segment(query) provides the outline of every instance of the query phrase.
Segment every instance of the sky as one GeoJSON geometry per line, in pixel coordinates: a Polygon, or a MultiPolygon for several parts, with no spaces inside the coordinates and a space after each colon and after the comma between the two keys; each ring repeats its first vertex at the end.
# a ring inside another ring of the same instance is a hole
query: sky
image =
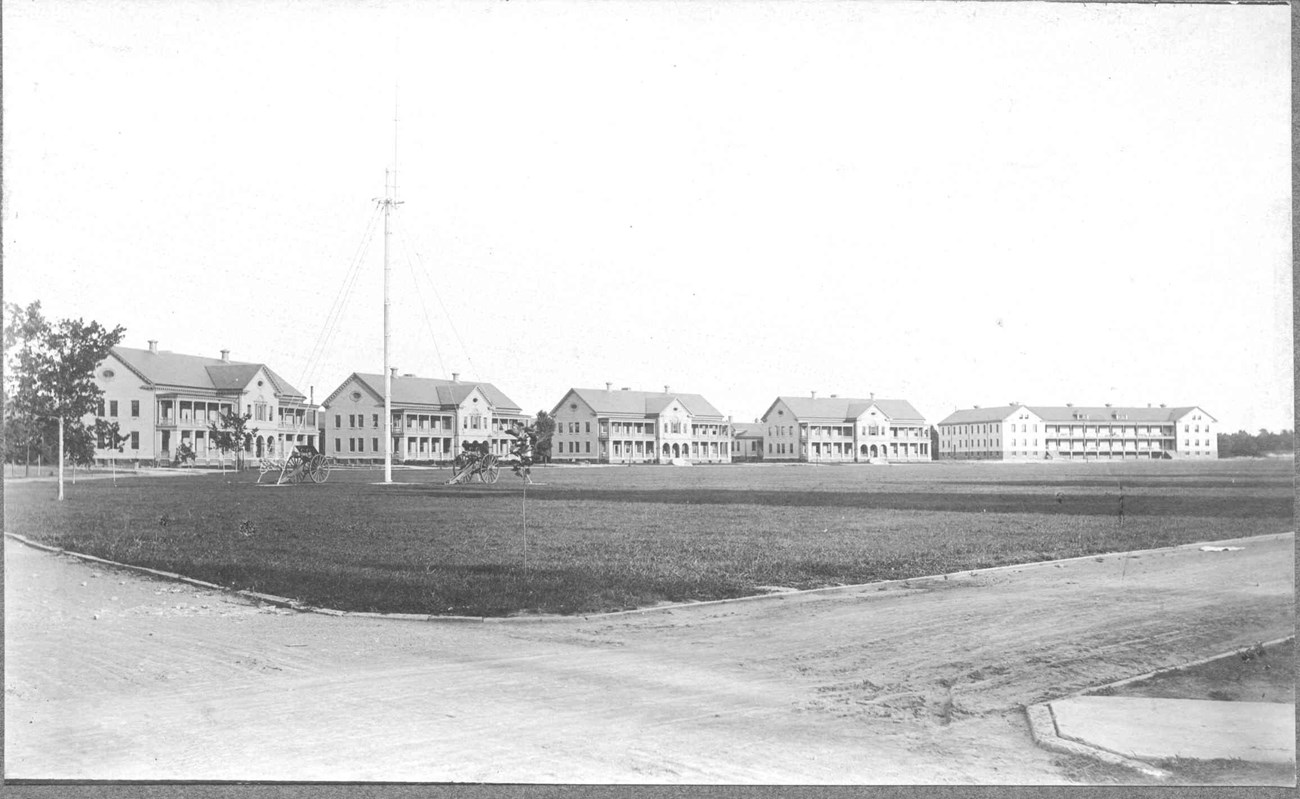
{"type": "Polygon", "coordinates": [[[999,405],[1200,405],[1228,429],[1293,428],[1290,75],[1288,6],[910,2],[490,3],[19,1],[3,4],[3,299],[127,328],[123,344],[267,363],[319,403],[352,372],[382,370],[386,236],[378,202],[397,174],[387,238],[392,363],[401,373],[492,382],[528,412],[551,409],[571,386],[699,393],[738,422],[758,418],[779,395],[905,398],[934,423],[958,408],[999,405]]]}

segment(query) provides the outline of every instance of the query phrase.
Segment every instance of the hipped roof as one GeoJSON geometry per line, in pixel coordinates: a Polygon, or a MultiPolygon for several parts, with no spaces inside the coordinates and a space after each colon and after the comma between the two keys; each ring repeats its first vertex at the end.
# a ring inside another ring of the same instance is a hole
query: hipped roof
{"type": "MultiPolygon", "coordinates": [[[[491,383],[405,376],[391,378],[392,395],[391,402],[397,405],[458,406],[471,393],[478,388],[496,410],[520,413],[521,407],[491,383]]],[[[384,378],[382,374],[354,373],[351,377],[324,402],[327,406],[345,385],[352,379],[356,379],[376,397],[382,399],[384,395],[384,378]]]]}
{"type": "Polygon", "coordinates": [[[855,421],[874,406],[891,421],[912,421],[923,422],[925,417],[907,401],[896,399],[870,399],[831,397],[820,398],[781,396],[776,400],[784,403],[799,421],[840,423],[855,421]]]}
{"type": "MultiPolygon", "coordinates": [[[[628,390],[614,390],[573,388],[564,396],[575,395],[599,415],[639,417],[658,415],[674,401],[679,402],[694,417],[712,417],[721,420],[724,416],[702,396],[698,394],[670,392],[651,392],[628,390]]],[[[555,409],[564,403],[562,399],[555,409]]]]}
{"type": "MultiPolygon", "coordinates": [[[[1068,422],[1117,421],[1137,423],[1165,423],[1177,421],[1198,408],[1194,406],[1162,407],[1092,406],[1046,406],[1017,405],[956,410],[938,424],[961,424],[995,422],[1004,420],[1022,407],[1033,413],[1043,421],[1055,423],[1068,422]]],[[[1218,421],[1207,413],[1211,420],[1218,421]]]]}
{"type": "Polygon", "coordinates": [[[117,346],[112,349],[113,354],[139,376],[154,387],[164,386],[212,391],[244,390],[259,370],[265,370],[276,396],[305,399],[305,395],[264,363],[228,361],[216,358],[117,346]]]}

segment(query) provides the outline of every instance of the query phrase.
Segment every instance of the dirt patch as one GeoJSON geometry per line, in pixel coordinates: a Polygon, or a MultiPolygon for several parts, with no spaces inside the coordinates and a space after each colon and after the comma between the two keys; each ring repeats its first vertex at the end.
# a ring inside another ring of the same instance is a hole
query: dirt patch
{"type": "Polygon", "coordinates": [[[1097,695],[1202,700],[1295,703],[1295,640],[1291,640],[1268,647],[1258,645],[1244,648],[1229,656],[1194,666],[1162,673],[1147,679],[1089,693],[1097,695]]]}
{"type": "Polygon", "coordinates": [[[1294,627],[1293,535],[1256,539],[1231,559],[1185,547],[1132,559],[1110,558],[1004,569],[997,581],[953,576],[907,590],[865,586],[602,618],[483,624],[424,623],[323,616],[262,607],[234,596],[120,572],[6,542],[5,777],[20,779],[413,781],[746,784],[1060,784],[1108,781],[1103,774],[1076,770],[1031,742],[1022,707],[1289,633],[1294,627]]]}
{"type": "MultiPolygon", "coordinates": [[[[1295,703],[1295,643],[1293,639],[1266,647],[1261,644],[1244,647],[1231,655],[1196,665],[1160,673],[1149,678],[1095,691],[1090,695],[1222,701],[1268,702],[1290,704],[1295,703]]],[[[1174,776],[1164,784],[1196,785],[1293,785],[1296,777],[1294,765],[1253,763],[1234,759],[1204,760],[1174,758],[1154,763],[1174,776]]],[[[1114,767],[1085,765],[1074,761],[1062,764],[1067,772],[1096,783],[1114,782],[1114,767]]],[[[1158,784],[1153,780],[1142,779],[1147,784],[1158,784]]]]}

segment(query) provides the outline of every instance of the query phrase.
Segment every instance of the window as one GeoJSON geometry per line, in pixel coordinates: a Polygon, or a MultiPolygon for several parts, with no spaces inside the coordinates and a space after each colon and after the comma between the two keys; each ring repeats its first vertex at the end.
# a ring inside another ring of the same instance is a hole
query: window
{"type": "Polygon", "coordinates": [[[140,405],[139,400],[131,400],[130,411],[131,409],[130,415],[134,418],[138,418],[140,414],[140,405]]]}
{"type": "Polygon", "coordinates": [[[591,431],[591,424],[588,420],[588,422],[586,422],[586,427],[585,432],[590,433],[591,431]]]}
{"type": "Polygon", "coordinates": [[[591,443],[592,442],[589,441],[585,442],[585,451],[588,453],[592,452],[591,451],[591,443]]]}
{"type": "Polygon", "coordinates": [[[132,450],[139,450],[139,432],[135,432],[133,431],[130,435],[130,446],[132,450]]]}
{"type": "Polygon", "coordinates": [[[101,417],[105,416],[105,403],[102,399],[98,401],[96,415],[101,417]]]}
{"type": "Polygon", "coordinates": [[[112,417],[118,417],[118,401],[112,399],[109,403],[109,415],[112,417]]]}
{"type": "Polygon", "coordinates": [[[373,451],[378,452],[380,451],[379,444],[379,438],[372,438],[372,445],[373,451]]]}
{"type": "Polygon", "coordinates": [[[334,450],[337,452],[341,452],[341,438],[334,438],[334,445],[335,443],[334,450]]]}
{"type": "Polygon", "coordinates": [[[372,414],[372,425],[376,430],[380,427],[378,414],[372,414]]]}
{"type": "MultiPolygon", "coordinates": [[[[335,428],[342,428],[341,419],[341,415],[336,413],[335,418],[335,428]]],[[[336,438],[336,443],[338,440],[336,438]]]]}

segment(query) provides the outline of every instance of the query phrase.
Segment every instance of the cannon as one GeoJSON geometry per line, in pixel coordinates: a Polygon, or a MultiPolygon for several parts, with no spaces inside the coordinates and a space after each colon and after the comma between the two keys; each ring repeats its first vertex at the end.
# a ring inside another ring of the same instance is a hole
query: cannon
{"type": "Polygon", "coordinates": [[[487,485],[497,483],[500,471],[500,459],[488,450],[486,443],[465,442],[462,452],[457,455],[452,464],[453,475],[448,485],[468,483],[476,478],[487,485]]]}
{"type": "Polygon", "coordinates": [[[297,445],[285,458],[264,458],[260,461],[258,484],[267,473],[279,472],[274,485],[278,486],[306,482],[323,483],[328,479],[330,472],[336,465],[335,459],[331,456],[320,454],[312,445],[297,445]]]}

